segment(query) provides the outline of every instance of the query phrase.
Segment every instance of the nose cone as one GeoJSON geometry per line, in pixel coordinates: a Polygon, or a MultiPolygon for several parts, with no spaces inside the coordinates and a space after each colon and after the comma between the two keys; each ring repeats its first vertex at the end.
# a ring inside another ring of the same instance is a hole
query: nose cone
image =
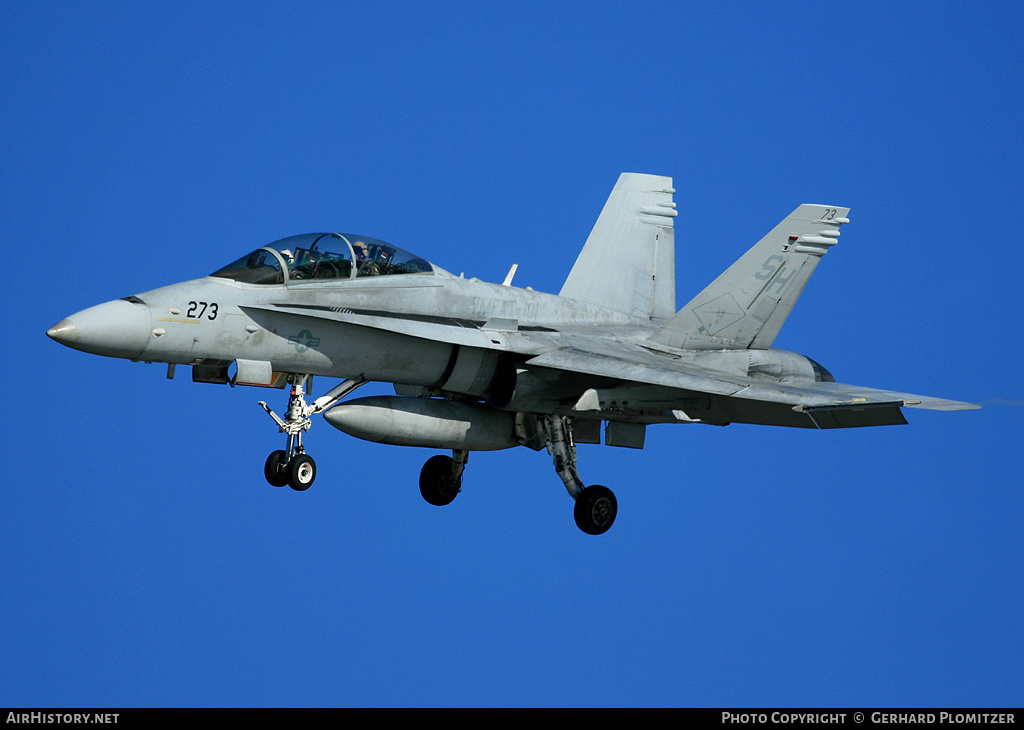
{"type": "Polygon", "coordinates": [[[138,359],[145,349],[151,335],[152,321],[149,309],[144,303],[115,300],[86,309],[62,320],[47,331],[47,335],[56,341],[71,348],[99,355],[132,359],[138,359]]]}
{"type": "Polygon", "coordinates": [[[71,320],[66,318],[62,320],[47,331],[47,336],[56,341],[72,348],[77,336],[77,331],[75,325],[71,320]]]}

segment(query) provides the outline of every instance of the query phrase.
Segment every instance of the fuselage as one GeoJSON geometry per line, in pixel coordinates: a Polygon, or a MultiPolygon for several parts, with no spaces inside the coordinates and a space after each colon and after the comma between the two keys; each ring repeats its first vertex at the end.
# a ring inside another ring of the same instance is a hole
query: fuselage
{"type": "MultiPolygon", "coordinates": [[[[290,373],[390,383],[428,390],[422,393],[482,400],[499,409],[538,413],[570,413],[576,404],[564,396],[576,388],[572,372],[545,373],[523,367],[530,358],[566,347],[606,353],[613,358],[632,348],[633,355],[658,355],[649,338],[663,322],[541,292],[460,277],[375,239],[337,234],[311,234],[290,238],[261,248],[209,276],[151,290],[83,310],[60,322],[47,333],[62,344],[87,352],[139,361],[191,366],[194,381],[282,387],[290,373]],[[358,252],[368,244],[377,254],[360,258],[358,252]]],[[[832,377],[808,358],[781,350],[699,351],[660,353],[705,370],[780,382],[813,381],[832,377]]],[[[679,394],[661,393],[659,388],[605,379],[601,397],[616,404],[613,416],[650,423],[679,421],[670,401],[679,394]]]]}
{"type": "MultiPolygon", "coordinates": [[[[204,373],[213,377],[236,361],[267,362],[274,373],[297,373],[428,386],[442,385],[460,349],[535,354],[556,346],[565,328],[620,328],[627,333],[646,332],[651,323],[617,312],[535,291],[457,277],[431,264],[401,275],[356,275],[353,268],[345,277],[303,277],[298,266],[279,265],[279,282],[249,281],[230,266],[213,275],[170,285],[91,307],[68,317],[49,331],[50,336],[68,346],[91,353],[132,360],[196,366],[201,381],[204,373]]],[[[284,263],[277,244],[260,250],[276,256],[284,263]]]]}

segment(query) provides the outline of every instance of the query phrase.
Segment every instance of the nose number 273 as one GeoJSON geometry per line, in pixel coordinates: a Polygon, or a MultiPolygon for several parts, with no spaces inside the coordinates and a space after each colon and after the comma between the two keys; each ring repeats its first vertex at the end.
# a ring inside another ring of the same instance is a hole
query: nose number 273
{"type": "Polygon", "coordinates": [[[186,315],[188,318],[197,319],[201,319],[205,315],[208,320],[213,320],[217,318],[218,310],[218,303],[213,303],[190,301],[186,315]]]}

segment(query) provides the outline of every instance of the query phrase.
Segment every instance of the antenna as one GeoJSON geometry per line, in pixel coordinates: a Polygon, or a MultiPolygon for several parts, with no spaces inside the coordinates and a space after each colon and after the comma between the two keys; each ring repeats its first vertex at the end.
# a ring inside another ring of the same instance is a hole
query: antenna
{"type": "Polygon", "coordinates": [[[510,269],[503,282],[502,283],[503,286],[510,286],[519,264],[513,264],[510,269]]]}

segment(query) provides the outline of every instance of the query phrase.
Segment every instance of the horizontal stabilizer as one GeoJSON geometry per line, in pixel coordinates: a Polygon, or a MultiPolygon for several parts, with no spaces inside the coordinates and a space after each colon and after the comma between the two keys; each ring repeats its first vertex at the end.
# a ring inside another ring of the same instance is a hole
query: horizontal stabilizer
{"type": "Polygon", "coordinates": [[[848,208],[804,204],[799,207],[691,301],[660,330],[649,339],[654,343],[676,349],[766,349],[770,347],[822,256],[836,243],[841,225],[847,222],[848,208]]]}

